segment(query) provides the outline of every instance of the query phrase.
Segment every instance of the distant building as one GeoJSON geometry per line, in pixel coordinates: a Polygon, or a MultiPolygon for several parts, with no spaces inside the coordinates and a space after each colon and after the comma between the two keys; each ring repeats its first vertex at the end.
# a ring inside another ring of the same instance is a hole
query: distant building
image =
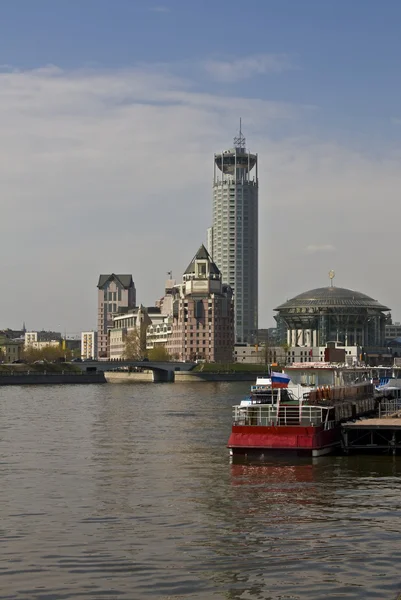
{"type": "Polygon", "coordinates": [[[401,337],[401,323],[397,322],[393,323],[389,323],[385,325],[385,336],[386,342],[389,341],[394,340],[401,337]]]}
{"type": "Polygon", "coordinates": [[[26,330],[25,326],[24,325],[22,330],[13,330],[9,328],[1,330],[0,331],[0,338],[5,337],[9,339],[24,339],[26,330]]]}
{"type": "Polygon", "coordinates": [[[146,347],[148,351],[158,346],[163,346],[167,348],[171,339],[172,331],[172,320],[173,322],[172,314],[168,315],[163,314],[160,312],[159,314],[150,312],[149,315],[151,322],[147,329],[146,340],[146,347]]]}
{"type": "Polygon", "coordinates": [[[263,364],[269,366],[275,364],[285,365],[287,361],[287,355],[285,349],[281,346],[274,346],[269,344],[258,344],[254,345],[250,344],[235,344],[234,349],[234,362],[249,364],[263,364]]]}
{"type": "Polygon", "coordinates": [[[172,279],[170,272],[170,279],[167,280],[165,284],[165,294],[161,299],[156,301],[155,306],[160,308],[160,314],[167,316],[172,315],[173,311],[173,305],[175,289],[176,285],[176,281],[172,279]]]}
{"type": "Polygon", "coordinates": [[[21,340],[17,341],[17,340],[4,339],[0,343],[0,362],[11,363],[19,359],[20,361],[24,347],[24,342],[21,340]]]}
{"type": "Polygon", "coordinates": [[[90,331],[88,332],[82,332],[81,337],[81,357],[83,360],[88,359],[97,359],[97,331],[90,331]]]}
{"type": "Polygon", "coordinates": [[[141,356],[145,355],[146,351],[161,345],[167,348],[172,332],[172,315],[168,315],[162,314],[160,307],[146,307],[142,306],[130,310],[113,318],[113,328],[109,330],[110,359],[115,360],[123,359],[126,349],[127,336],[135,331],[138,338],[141,356]]]}
{"type": "Polygon", "coordinates": [[[287,353],[287,364],[289,365],[295,363],[341,362],[353,366],[360,364],[363,351],[361,346],[344,346],[343,344],[336,342],[328,342],[327,346],[312,347],[314,346],[295,346],[288,348],[287,353]],[[334,353],[330,352],[331,348],[342,351],[343,353],[340,359],[334,358],[334,353]]]}
{"type": "Polygon", "coordinates": [[[257,335],[257,342],[260,346],[260,344],[266,344],[272,346],[279,345],[279,337],[277,327],[271,327],[266,329],[259,329],[257,335]]]}
{"type": "Polygon", "coordinates": [[[155,302],[156,309],[148,309],[148,313],[152,321],[147,330],[147,349],[149,350],[161,345],[167,348],[170,345],[172,333],[173,311],[174,298],[177,291],[176,288],[176,281],[172,279],[172,275],[170,271],[170,277],[165,284],[165,292],[163,297],[155,302]],[[154,310],[159,309],[159,314],[154,310]]]}
{"type": "Polygon", "coordinates": [[[223,285],[221,273],[211,258],[205,247],[202,245],[185,271],[182,284],[174,287],[173,300],[172,334],[167,344],[167,351],[175,358],[181,360],[204,360],[210,362],[232,362],[234,338],[234,307],[232,289],[227,285],[223,285]]]}
{"type": "Polygon", "coordinates": [[[113,317],[123,310],[127,310],[136,306],[136,291],[134,282],[131,275],[113,274],[107,274],[105,275],[100,275],[97,287],[98,287],[98,359],[106,359],[108,356],[108,329],[113,328],[113,317]]]}
{"type": "Polygon", "coordinates": [[[25,333],[24,343],[25,349],[31,348],[33,349],[40,350],[47,347],[57,347],[61,346],[62,340],[61,333],[57,332],[47,331],[30,331],[25,333]]]}
{"type": "MultiPolygon", "coordinates": [[[[113,327],[109,329],[108,333],[109,339],[109,356],[110,360],[120,360],[124,358],[142,358],[146,351],[146,335],[148,326],[151,324],[151,319],[148,313],[148,309],[141,305],[140,306],[129,310],[125,313],[118,315],[113,318],[113,327]],[[137,337],[136,343],[137,357],[128,357],[126,352],[127,348],[127,337],[131,334],[137,337]]],[[[155,309],[159,315],[161,309],[155,309]]]]}

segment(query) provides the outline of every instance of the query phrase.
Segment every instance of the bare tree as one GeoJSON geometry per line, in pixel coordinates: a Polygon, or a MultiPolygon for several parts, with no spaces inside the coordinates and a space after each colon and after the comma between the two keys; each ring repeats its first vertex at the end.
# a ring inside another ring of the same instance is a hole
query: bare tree
{"type": "Polygon", "coordinates": [[[123,355],[124,359],[129,360],[139,360],[144,356],[143,346],[140,335],[137,329],[135,329],[127,333],[125,340],[125,347],[123,355]]]}

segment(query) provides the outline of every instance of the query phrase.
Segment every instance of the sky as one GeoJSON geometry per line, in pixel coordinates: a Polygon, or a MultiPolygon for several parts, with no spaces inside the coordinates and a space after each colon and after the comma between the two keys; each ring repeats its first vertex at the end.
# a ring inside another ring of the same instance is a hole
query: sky
{"type": "Polygon", "coordinates": [[[335,285],[361,291],[391,308],[394,321],[401,320],[399,272],[401,207],[401,3],[397,0],[264,0],[219,2],[110,0],[2,0],[0,26],[0,277],[3,289],[0,302],[0,327],[58,330],[73,333],[97,327],[97,281],[100,273],[133,273],[139,303],[151,306],[162,294],[169,270],[177,281],[202,243],[212,220],[213,153],[230,148],[241,118],[248,148],[259,155],[259,327],[274,326],[273,309],[286,300],[309,289],[329,285],[328,272],[335,269],[335,285]]]}

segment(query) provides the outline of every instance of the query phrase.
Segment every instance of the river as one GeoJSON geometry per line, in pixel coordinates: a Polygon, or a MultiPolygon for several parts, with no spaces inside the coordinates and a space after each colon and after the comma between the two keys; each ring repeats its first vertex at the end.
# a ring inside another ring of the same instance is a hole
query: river
{"type": "Polygon", "coordinates": [[[245,394],[250,384],[173,384],[0,387],[0,598],[10,600],[195,599],[277,600],[281,599],[336,600],[340,598],[394,600],[401,589],[401,461],[399,457],[326,457],[319,459],[274,460],[260,465],[232,465],[225,446],[230,432],[231,406],[245,394]]]}

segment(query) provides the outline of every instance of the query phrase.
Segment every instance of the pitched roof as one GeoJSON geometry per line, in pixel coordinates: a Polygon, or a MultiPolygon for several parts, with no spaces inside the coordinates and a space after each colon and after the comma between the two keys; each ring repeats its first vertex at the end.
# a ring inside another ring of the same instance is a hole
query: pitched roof
{"type": "Polygon", "coordinates": [[[184,273],[184,275],[189,274],[195,273],[195,262],[198,260],[208,260],[210,264],[210,273],[213,274],[219,275],[220,273],[219,269],[213,261],[208,252],[203,244],[202,244],[198,250],[196,254],[187,268],[184,273]]]}
{"type": "Polygon", "coordinates": [[[113,274],[106,274],[100,275],[97,287],[102,289],[106,283],[111,280],[116,279],[126,290],[133,285],[132,275],[124,274],[117,274],[111,273],[113,274]]]}

